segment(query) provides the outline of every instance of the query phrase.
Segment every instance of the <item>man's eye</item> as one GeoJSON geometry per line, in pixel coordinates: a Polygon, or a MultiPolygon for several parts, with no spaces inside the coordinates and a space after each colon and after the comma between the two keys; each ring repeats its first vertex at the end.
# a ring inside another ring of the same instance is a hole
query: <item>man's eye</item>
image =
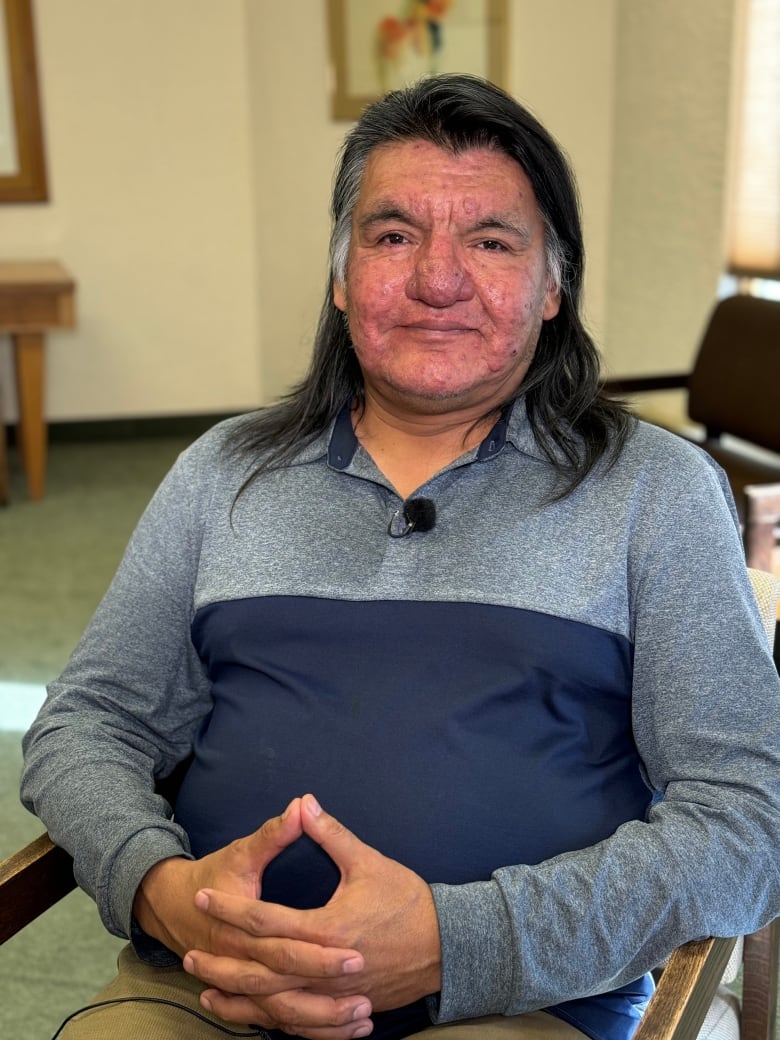
{"type": "Polygon", "coordinates": [[[504,244],[496,240],[485,240],[479,243],[480,248],[486,251],[493,251],[500,252],[505,250],[506,248],[504,244]]]}
{"type": "Polygon", "coordinates": [[[398,245],[403,244],[407,241],[403,234],[396,232],[388,232],[381,237],[380,241],[392,245],[398,245]]]}

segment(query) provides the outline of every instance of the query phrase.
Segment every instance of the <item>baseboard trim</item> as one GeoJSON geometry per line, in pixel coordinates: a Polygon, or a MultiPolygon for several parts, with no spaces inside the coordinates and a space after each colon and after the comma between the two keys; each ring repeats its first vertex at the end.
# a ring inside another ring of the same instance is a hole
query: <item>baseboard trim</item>
{"type": "MultiPolygon", "coordinates": [[[[48,443],[103,441],[154,438],[185,437],[195,439],[219,422],[230,417],[233,413],[203,414],[99,420],[53,421],[48,424],[48,443]]],[[[15,425],[7,425],[6,429],[8,445],[15,445],[16,435],[15,425]]]]}

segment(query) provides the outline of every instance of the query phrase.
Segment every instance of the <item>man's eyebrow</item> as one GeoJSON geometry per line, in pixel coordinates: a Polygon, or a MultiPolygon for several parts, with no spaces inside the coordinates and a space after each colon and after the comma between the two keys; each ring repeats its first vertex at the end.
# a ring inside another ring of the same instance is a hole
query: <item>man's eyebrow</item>
{"type": "Polygon", "coordinates": [[[533,238],[531,230],[527,224],[514,222],[514,221],[497,216],[487,216],[476,222],[473,226],[473,231],[494,231],[506,233],[513,235],[521,239],[523,244],[530,244],[533,238]]]}
{"type": "Polygon", "coordinates": [[[415,223],[413,216],[401,206],[391,202],[379,202],[361,217],[358,222],[358,227],[362,229],[368,228],[375,224],[390,221],[400,221],[410,225],[415,223]]]}

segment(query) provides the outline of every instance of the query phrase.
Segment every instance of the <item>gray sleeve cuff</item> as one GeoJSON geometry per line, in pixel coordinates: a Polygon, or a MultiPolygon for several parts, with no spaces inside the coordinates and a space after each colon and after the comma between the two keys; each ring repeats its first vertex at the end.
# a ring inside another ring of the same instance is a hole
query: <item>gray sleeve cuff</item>
{"type": "MultiPolygon", "coordinates": [[[[169,823],[162,826],[145,828],[128,839],[114,857],[108,876],[98,888],[97,901],[104,924],[112,933],[128,938],[133,937],[134,943],[132,910],[137,889],[146,873],[157,863],[164,859],[175,857],[193,858],[189,850],[189,845],[185,832],[175,824],[169,823]]],[[[142,951],[138,949],[139,956],[143,956],[142,951]]]]}
{"type": "Polygon", "coordinates": [[[512,932],[501,890],[495,881],[454,886],[438,884],[431,885],[439,922],[442,956],[442,987],[437,1006],[435,1000],[429,1001],[429,1011],[435,1024],[494,1014],[505,1014],[510,1003],[514,961],[512,932]]]}

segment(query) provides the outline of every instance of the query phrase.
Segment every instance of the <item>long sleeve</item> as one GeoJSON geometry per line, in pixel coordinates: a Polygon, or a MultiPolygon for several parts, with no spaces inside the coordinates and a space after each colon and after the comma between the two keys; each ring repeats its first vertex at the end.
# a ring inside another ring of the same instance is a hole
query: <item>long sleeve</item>
{"type": "Polygon", "coordinates": [[[198,518],[204,508],[193,489],[208,486],[198,478],[199,453],[191,453],[176,464],[150,503],[132,538],[114,580],[61,677],[50,685],[46,702],[24,740],[25,760],[22,801],[45,822],[54,840],[72,854],[78,883],[96,899],[105,926],[116,935],[129,935],[133,895],[143,875],[157,860],[190,852],[186,834],[171,818],[170,806],[154,792],[155,779],[166,775],[191,752],[193,735],[210,708],[210,689],[190,639],[194,583],[199,553],[198,518]]]}
{"type": "Polygon", "coordinates": [[[681,943],[702,936],[742,934],[762,926],[780,912],[780,685],[757,615],[730,506],[730,494],[722,489],[717,470],[705,463],[676,479],[661,467],[634,495],[631,530],[626,549],[626,578],[633,625],[633,732],[654,801],[646,820],[625,823],[599,844],[536,864],[508,866],[495,872],[489,881],[461,886],[433,886],[444,946],[444,984],[438,1008],[439,1022],[489,1013],[513,1014],[616,988],[658,965],[681,943]]]}

